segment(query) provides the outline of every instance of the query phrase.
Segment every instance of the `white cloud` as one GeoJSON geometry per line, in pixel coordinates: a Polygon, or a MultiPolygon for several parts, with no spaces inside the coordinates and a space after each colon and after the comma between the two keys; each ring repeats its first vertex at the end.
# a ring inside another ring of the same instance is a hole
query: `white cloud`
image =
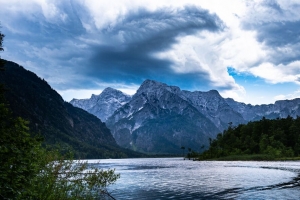
{"type": "Polygon", "coordinates": [[[43,13],[46,18],[51,20],[52,19],[56,19],[59,15],[60,17],[60,12],[59,8],[55,5],[55,2],[52,2],[44,0],[36,0],[37,3],[41,6],[42,10],[43,13]]]}
{"type": "Polygon", "coordinates": [[[234,89],[230,90],[225,90],[220,92],[220,95],[224,98],[232,98],[236,101],[241,102],[245,102],[246,92],[244,88],[245,87],[239,86],[234,89]]]}
{"type": "Polygon", "coordinates": [[[277,66],[271,63],[263,63],[256,67],[251,68],[249,71],[256,76],[257,76],[264,79],[268,82],[273,84],[289,82],[294,82],[299,84],[300,83],[299,78],[300,80],[300,61],[296,61],[284,66],[283,64],[277,65],[277,66]]]}
{"type": "Polygon", "coordinates": [[[274,99],[274,100],[278,101],[276,100],[289,100],[297,98],[300,98],[300,90],[298,90],[290,94],[283,94],[275,96],[274,99]]]}
{"type": "Polygon", "coordinates": [[[255,0],[251,1],[247,1],[247,7],[245,15],[244,20],[250,23],[256,23],[258,24],[264,22],[273,22],[277,21],[281,22],[286,21],[296,21],[300,19],[299,7],[299,3],[300,3],[298,0],[293,0],[285,1],[287,0],[266,1],[258,0],[255,0]]]}

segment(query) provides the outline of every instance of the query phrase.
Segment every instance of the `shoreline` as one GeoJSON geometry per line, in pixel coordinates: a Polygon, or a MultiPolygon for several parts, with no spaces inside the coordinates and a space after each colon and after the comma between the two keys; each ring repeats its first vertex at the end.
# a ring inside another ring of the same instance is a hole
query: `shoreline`
{"type": "Polygon", "coordinates": [[[196,158],[196,161],[300,161],[300,157],[281,157],[277,158],[270,155],[262,154],[255,154],[251,155],[232,155],[224,157],[214,158],[206,159],[202,159],[196,158]]]}

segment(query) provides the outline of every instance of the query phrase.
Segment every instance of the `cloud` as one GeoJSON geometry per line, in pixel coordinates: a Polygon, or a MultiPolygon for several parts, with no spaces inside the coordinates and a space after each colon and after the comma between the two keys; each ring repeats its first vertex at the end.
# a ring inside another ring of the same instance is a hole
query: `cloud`
{"type": "MultiPolygon", "coordinates": [[[[139,85],[144,79],[153,79],[173,85],[179,85],[182,89],[199,90],[217,89],[226,91],[231,90],[237,92],[243,92],[243,88],[235,83],[234,79],[227,74],[226,65],[222,60],[223,50],[220,46],[231,32],[225,23],[217,15],[194,4],[211,7],[211,4],[190,1],[189,6],[187,1],[174,4],[167,3],[163,1],[158,4],[149,1],[147,8],[138,1],[125,1],[121,3],[114,3],[83,1],[58,1],[36,0],[20,2],[21,7],[15,6],[18,2],[4,3],[7,9],[0,15],[5,21],[4,28],[8,33],[6,40],[9,44],[5,52],[5,58],[18,62],[47,80],[55,89],[62,90],[80,89],[97,90],[101,84],[121,82],[126,85],[134,84],[139,85]],[[13,15],[15,11],[19,15],[13,15]]],[[[232,21],[232,17],[226,17],[229,12],[223,12],[220,5],[216,10],[221,11],[221,15],[225,17],[227,21],[232,21]]],[[[241,10],[240,4],[235,9],[241,10]]]]}
{"type": "Polygon", "coordinates": [[[122,43],[128,44],[135,43],[133,44],[139,43],[144,46],[151,48],[145,50],[158,49],[163,50],[171,44],[175,42],[176,37],[186,35],[190,35],[200,30],[216,31],[222,29],[222,21],[215,15],[210,13],[206,10],[193,6],[187,6],[183,8],[164,7],[154,11],[149,11],[144,8],[140,8],[122,17],[122,19],[113,25],[101,30],[111,36],[112,34],[120,37],[122,43]]]}
{"type": "Polygon", "coordinates": [[[250,4],[248,16],[243,22],[243,28],[247,30],[252,30],[256,32],[256,37],[257,41],[263,44],[269,55],[266,60],[276,65],[281,64],[288,64],[295,61],[300,59],[299,53],[300,47],[300,13],[298,12],[300,7],[300,3],[291,1],[260,1],[262,2],[250,4]]]}
{"type": "Polygon", "coordinates": [[[251,68],[250,71],[254,75],[264,79],[269,82],[273,84],[288,82],[293,82],[299,84],[300,84],[300,61],[296,61],[286,65],[281,64],[276,66],[271,63],[263,63],[260,65],[256,67],[251,68]]]}
{"type": "Polygon", "coordinates": [[[261,21],[247,22],[244,24],[244,28],[250,30],[256,30],[256,38],[258,42],[262,43],[269,52],[270,56],[268,58],[269,61],[275,64],[289,64],[289,63],[300,59],[299,50],[300,52],[300,36],[299,38],[300,30],[300,14],[298,19],[291,19],[285,16],[287,11],[283,10],[280,6],[273,8],[274,6],[270,7],[276,10],[277,15],[282,16],[278,20],[277,18],[273,19],[273,15],[270,20],[265,21],[261,21]]]}
{"type": "Polygon", "coordinates": [[[60,91],[86,90],[97,91],[108,85],[112,86],[117,83],[124,85],[137,87],[144,79],[154,79],[172,85],[179,85],[182,89],[195,90],[203,90],[216,89],[227,97],[235,97],[242,101],[247,92],[242,85],[237,84],[235,77],[228,74],[227,67],[231,67],[242,74],[249,73],[264,80],[269,84],[274,84],[290,82],[299,83],[300,72],[299,68],[300,42],[299,36],[300,26],[299,2],[278,0],[274,1],[225,1],[188,0],[172,2],[165,0],[157,1],[142,1],[135,0],[114,2],[102,1],[86,1],[82,0],[66,1],[31,0],[25,1],[14,0],[8,1],[0,0],[3,7],[0,17],[2,27],[1,31],[6,34],[4,45],[5,50],[2,57],[19,63],[48,81],[54,88],[60,91]],[[224,9],[229,2],[233,5],[224,9]]]}
{"type": "Polygon", "coordinates": [[[170,57],[158,57],[159,53],[167,52],[186,38],[192,35],[203,38],[203,33],[214,33],[218,34],[224,30],[225,26],[222,20],[215,14],[210,13],[209,11],[193,5],[152,7],[152,9],[147,9],[139,4],[131,8],[112,10],[112,8],[102,11],[112,13],[105,17],[101,10],[97,13],[91,11],[91,5],[87,6],[88,2],[74,1],[67,2],[38,0],[21,2],[21,7],[15,6],[16,2],[10,4],[5,2],[7,8],[1,16],[6,21],[3,25],[8,35],[6,42],[10,44],[5,51],[6,58],[16,61],[32,70],[45,79],[55,88],[59,90],[76,89],[99,89],[99,84],[120,82],[126,84],[139,84],[145,79],[149,78],[175,85],[179,85],[183,88],[193,87],[200,89],[213,84],[216,80],[211,80],[212,74],[205,63],[201,63],[196,54],[190,62],[190,70],[176,70],[176,60],[170,57]],[[99,23],[100,16],[104,16],[103,23],[99,23]],[[17,11],[19,15],[12,15],[12,10],[17,11]],[[201,68],[206,65],[206,69],[201,68]]]}
{"type": "Polygon", "coordinates": [[[233,49],[242,49],[235,53],[235,58],[231,58],[226,61],[228,65],[232,66],[237,70],[241,72],[249,72],[256,76],[262,78],[268,83],[273,84],[289,82],[299,83],[300,71],[300,12],[299,14],[300,3],[296,1],[283,1],[279,0],[275,1],[264,0],[262,1],[252,1],[247,3],[247,12],[241,17],[240,26],[242,29],[235,31],[242,33],[240,37],[235,36],[224,45],[223,48],[227,50],[235,44],[240,47],[236,47],[233,49]],[[240,48],[245,44],[249,45],[249,48],[240,48]]]}
{"type": "Polygon", "coordinates": [[[177,8],[165,7],[154,11],[150,11],[143,8],[138,9],[120,17],[120,20],[112,25],[102,28],[99,33],[101,38],[105,38],[106,43],[91,45],[92,49],[93,55],[89,60],[89,68],[84,70],[90,76],[96,76],[102,80],[107,81],[112,80],[125,79],[129,82],[140,82],[146,78],[151,78],[169,82],[169,80],[176,79],[181,79],[181,81],[188,79],[192,82],[199,81],[202,76],[207,73],[199,73],[197,80],[194,73],[189,73],[179,74],[171,67],[174,63],[172,59],[157,57],[155,54],[169,50],[174,45],[180,42],[180,38],[203,31],[215,32],[222,31],[224,26],[221,20],[215,15],[210,13],[206,10],[192,6],[187,6],[183,8],[177,8]]]}
{"type": "Polygon", "coordinates": [[[278,101],[276,100],[291,100],[296,98],[300,98],[300,90],[297,90],[290,94],[283,94],[275,96],[274,99],[274,100],[278,101]]]}

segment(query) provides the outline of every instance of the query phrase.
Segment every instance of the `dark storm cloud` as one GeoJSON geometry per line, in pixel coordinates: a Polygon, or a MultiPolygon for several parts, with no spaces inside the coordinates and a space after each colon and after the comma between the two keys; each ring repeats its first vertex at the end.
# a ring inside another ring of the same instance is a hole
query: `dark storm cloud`
{"type": "Polygon", "coordinates": [[[13,52],[14,56],[18,55],[18,59],[24,63],[30,60],[31,68],[40,76],[44,77],[57,89],[63,90],[68,89],[97,89],[97,83],[112,83],[139,84],[146,79],[152,79],[176,85],[180,85],[184,88],[189,85],[201,85],[205,86],[211,83],[209,75],[204,72],[177,74],[172,68],[174,60],[155,57],[153,54],[170,50],[174,44],[178,43],[178,38],[189,35],[193,35],[202,31],[216,32],[224,30],[224,25],[218,16],[198,7],[192,6],[186,6],[182,8],[175,8],[167,7],[152,11],[142,8],[128,11],[128,14],[118,16],[117,20],[101,28],[96,28],[95,21],[88,10],[82,5],[76,1],[59,1],[56,5],[57,12],[55,16],[46,16],[37,5],[36,12],[29,13],[25,12],[12,16],[7,8],[7,18],[4,13],[0,14],[5,22],[3,32],[7,35],[6,42],[10,44],[8,53],[13,52]],[[86,25],[91,28],[87,32],[86,25]]]}
{"type": "Polygon", "coordinates": [[[197,7],[189,6],[182,9],[178,9],[166,8],[157,10],[153,12],[144,9],[140,9],[135,12],[130,13],[121,20],[117,22],[114,26],[103,29],[104,33],[109,36],[112,36],[121,34],[124,38],[123,45],[127,45],[132,52],[143,50],[144,52],[161,51],[167,48],[176,41],[176,37],[181,36],[194,34],[196,32],[202,30],[216,31],[222,29],[222,23],[218,17],[209,13],[208,11],[197,7]]]}
{"type": "Polygon", "coordinates": [[[284,21],[282,22],[264,23],[257,26],[256,27],[256,28],[258,32],[258,36],[257,37],[258,41],[263,42],[269,46],[275,47],[279,47],[287,45],[291,45],[300,42],[300,21],[284,21]]]}
{"type": "Polygon", "coordinates": [[[189,6],[182,9],[163,8],[153,12],[143,9],[132,12],[118,20],[116,24],[106,27],[101,30],[102,37],[106,38],[108,42],[104,45],[93,46],[94,56],[90,59],[89,68],[86,72],[91,76],[96,76],[105,81],[112,81],[123,80],[129,83],[139,83],[144,79],[149,78],[162,81],[169,82],[176,79],[180,82],[198,83],[207,82],[209,78],[207,74],[203,73],[183,74],[178,74],[173,71],[171,67],[174,61],[165,59],[160,59],[154,56],[153,53],[162,52],[169,49],[178,42],[178,37],[182,36],[191,35],[204,30],[213,32],[220,31],[224,28],[222,21],[215,15],[210,13],[206,10],[197,7],[189,6]]]}

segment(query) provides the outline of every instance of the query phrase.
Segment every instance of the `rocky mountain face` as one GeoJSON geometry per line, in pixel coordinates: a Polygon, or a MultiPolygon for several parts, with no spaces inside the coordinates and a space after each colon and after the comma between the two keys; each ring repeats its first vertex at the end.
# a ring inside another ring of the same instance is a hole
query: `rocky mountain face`
{"type": "Polygon", "coordinates": [[[218,93],[217,91],[201,92],[197,92],[181,91],[179,87],[169,86],[165,84],[150,80],[146,80],[140,87],[137,92],[128,103],[116,110],[112,116],[107,120],[106,124],[111,130],[118,144],[124,147],[131,148],[135,150],[144,152],[167,153],[180,153],[180,147],[183,146],[198,150],[204,145],[208,146],[209,138],[214,138],[218,132],[228,127],[228,123],[234,120],[235,123],[243,123],[244,121],[241,115],[233,110],[218,93]],[[229,118],[228,113],[231,115],[229,118]]]}
{"type": "Polygon", "coordinates": [[[74,106],[81,108],[96,116],[104,122],[108,119],[107,118],[111,116],[117,109],[121,107],[125,104],[130,101],[131,97],[130,95],[125,94],[118,90],[109,87],[105,89],[104,89],[100,95],[95,95],[93,94],[90,99],[74,99],[69,102],[74,106]]]}
{"type": "Polygon", "coordinates": [[[217,90],[212,90],[207,92],[194,91],[196,92],[185,91],[181,91],[180,96],[181,98],[185,99],[200,112],[210,120],[212,121],[217,128],[221,131],[228,128],[229,123],[232,123],[232,125],[237,125],[246,122],[241,114],[228,105],[224,98],[221,97],[217,90]]]}
{"type": "Polygon", "coordinates": [[[275,104],[261,105],[256,105],[254,106],[250,104],[248,104],[237,102],[230,98],[225,99],[225,100],[230,107],[237,112],[241,114],[246,121],[256,121],[262,119],[262,117],[264,117],[268,119],[285,118],[288,116],[295,118],[300,115],[300,99],[298,98],[291,100],[284,100],[276,101],[275,104]]]}
{"type": "Polygon", "coordinates": [[[0,71],[0,84],[3,84],[7,90],[5,94],[6,99],[14,115],[21,117],[30,122],[30,131],[34,133],[43,135],[46,145],[54,145],[59,144],[63,149],[70,148],[74,151],[76,158],[97,158],[136,157],[140,156],[139,154],[122,148],[118,146],[110,131],[102,121],[93,115],[64,101],[60,95],[48,85],[48,83],[40,78],[35,74],[12,62],[5,61],[5,71],[0,71]]]}
{"type": "MultiPolygon", "coordinates": [[[[145,80],[133,97],[129,97],[120,92],[112,89],[104,90],[98,97],[101,97],[101,110],[110,110],[105,114],[106,124],[110,129],[117,143],[121,146],[138,151],[150,153],[180,153],[180,147],[183,146],[199,151],[201,147],[209,145],[209,138],[213,138],[219,133],[228,128],[229,124],[234,126],[241,124],[262,119],[263,116],[269,119],[280,118],[284,118],[289,115],[293,117],[300,116],[300,99],[278,101],[274,104],[253,106],[253,105],[237,102],[229,98],[225,99],[215,90],[204,92],[197,91],[193,92],[182,90],[178,87],[169,85],[151,80],[145,80]],[[114,102],[111,106],[109,102],[114,102]],[[111,90],[113,94],[109,94],[111,90]]],[[[90,100],[72,100],[73,105],[77,106],[80,103],[86,107],[81,107],[88,110],[97,105],[97,98],[94,94],[90,100]],[[94,102],[94,104],[90,103],[82,104],[85,102],[94,102]]],[[[100,109],[94,113],[97,117],[101,115],[100,109]]]]}

